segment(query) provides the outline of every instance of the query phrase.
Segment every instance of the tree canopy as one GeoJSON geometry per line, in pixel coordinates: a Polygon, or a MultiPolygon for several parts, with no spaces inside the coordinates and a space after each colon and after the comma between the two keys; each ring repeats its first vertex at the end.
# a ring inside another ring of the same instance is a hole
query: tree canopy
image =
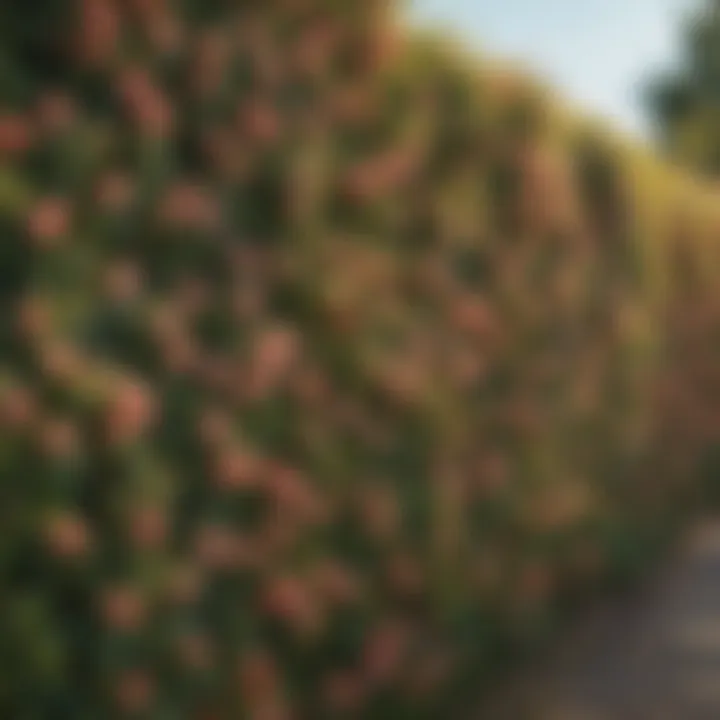
{"type": "Polygon", "coordinates": [[[654,78],[647,89],[648,108],[655,123],[660,143],[673,158],[708,176],[720,176],[720,0],[707,0],[703,7],[686,17],[681,28],[681,50],[679,67],[674,71],[654,78]]]}

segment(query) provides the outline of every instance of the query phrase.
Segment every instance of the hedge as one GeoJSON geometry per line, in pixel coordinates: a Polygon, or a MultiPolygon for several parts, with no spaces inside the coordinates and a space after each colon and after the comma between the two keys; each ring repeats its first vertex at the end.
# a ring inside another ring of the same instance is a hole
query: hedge
{"type": "Polygon", "coordinates": [[[534,80],[407,28],[400,14],[377,0],[358,3],[311,0],[34,0],[0,8],[0,293],[0,523],[0,716],[11,718],[279,719],[456,717],[492,672],[552,630],[571,602],[607,582],[631,578],[648,564],[680,521],[711,496],[720,432],[720,297],[716,288],[720,208],[715,191],[572,112],[534,80]]]}

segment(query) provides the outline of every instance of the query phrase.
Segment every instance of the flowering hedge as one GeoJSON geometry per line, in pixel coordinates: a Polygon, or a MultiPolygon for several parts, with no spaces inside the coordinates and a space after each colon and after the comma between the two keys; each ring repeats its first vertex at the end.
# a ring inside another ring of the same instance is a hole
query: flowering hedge
{"type": "Polygon", "coordinates": [[[719,298],[713,284],[720,217],[708,192],[602,133],[563,115],[557,103],[516,73],[480,70],[435,40],[409,35],[382,2],[332,3],[315,0],[35,0],[0,11],[0,291],[5,311],[0,322],[0,716],[11,718],[435,718],[453,711],[506,654],[543,634],[568,600],[609,578],[639,570],[712,473],[720,423],[718,345],[719,298]]]}

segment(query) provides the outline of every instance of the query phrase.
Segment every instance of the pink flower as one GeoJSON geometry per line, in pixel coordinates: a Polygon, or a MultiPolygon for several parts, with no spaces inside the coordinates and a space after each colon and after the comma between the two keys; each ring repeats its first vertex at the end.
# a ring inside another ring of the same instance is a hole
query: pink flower
{"type": "Polygon", "coordinates": [[[387,581],[392,591],[402,597],[416,597],[422,593],[425,583],[422,569],[418,561],[406,552],[395,552],[387,562],[386,573],[387,581]]]}
{"type": "Polygon", "coordinates": [[[328,383],[325,377],[320,370],[316,368],[309,367],[300,370],[293,375],[291,379],[293,393],[297,399],[306,404],[315,407],[319,406],[328,397],[329,393],[328,383]]]}
{"type": "Polygon", "coordinates": [[[21,299],[18,310],[17,319],[17,326],[20,333],[24,339],[32,342],[37,340],[51,331],[52,325],[52,315],[49,303],[44,298],[36,296],[27,296],[21,299]]]}
{"type": "Polygon", "coordinates": [[[343,124],[358,125],[370,121],[377,112],[378,106],[377,100],[367,88],[361,83],[354,83],[338,89],[331,99],[331,113],[334,120],[343,124]]]}
{"type": "Polygon", "coordinates": [[[175,567],[167,579],[166,591],[168,600],[174,604],[179,605],[190,605],[198,600],[202,594],[203,584],[203,579],[199,570],[195,567],[191,565],[175,567]]]}
{"type": "Polygon", "coordinates": [[[197,671],[206,670],[212,666],[213,660],[213,649],[209,639],[206,635],[198,633],[183,634],[178,640],[177,647],[178,654],[182,662],[185,666],[197,671]]]}
{"type": "Polygon", "coordinates": [[[404,405],[410,405],[421,400],[428,386],[428,377],[427,370],[418,363],[394,361],[381,370],[379,379],[381,387],[394,402],[404,405]]]}
{"type": "Polygon", "coordinates": [[[375,540],[386,540],[393,536],[399,529],[401,522],[400,509],[395,496],[389,491],[379,486],[369,487],[360,488],[356,503],[356,509],[359,514],[361,522],[367,534],[375,540]]]}
{"type": "Polygon", "coordinates": [[[80,446],[80,436],[77,427],[70,421],[66,419],[51,419],[41,425],[40,432],[40,444],[43,451],[46,455],[57,460],[70,457],[78,451],[80,446]]]}
{"type": "Polygon", "coordinates": [[[338,562],[331,560],[322,560],[311,569],[311,582],[321,597],[333,604],[343,605],[357,601],[361,595],[362,589],[358,577],[347,568],[338,562]]]}
{"type": "Polygon", "coordinates": [[[359,710],[367,693],[364,681],[358,673],[337,671],[333,673],[323,681],[321,691],[324,706],[333,717],[344,717],[359,710]]]}
{"type": "Polygon", "coordinates": [[[160,53],[171,53],[181,48],[184,38],[184,30],[177,16],[169,12],[166,5],[154,3],[150,8],[142,13],[145,33],[155,50],[160,53]]]}
{"type": "Polygon", "coordinates": [[[533,562],[528,564],[521,570],[518,580],[517,590],[518,592],[518,600],[520,604],[528,603],[532,605],[539,603],[544,602],[552,592],[554,579],[552,571],[547,563],[533,562]]]}
{"type": "Polygon", "coordinates": [[[135,299],[140,294],[142,287],[141,273],[139,267],[131,261],[118,261],[109,265],[106,271],[104,284],[106,293],[108,297],[116,301],[123,301],[135,299]]]}
{"type": "Polygon", "coordinates": [[[236,449],[221,451],[217,458],[214,474],[214,482],[221,490],[235,490],[244,489],[256,486],[260,467],[258,459],[248,452],[236,449]]]}
{"type": "Polygon", "coordinates": [[[48,379],[60,383],[70,383],[80,379],[81,375],[86,371],[85,362],[77,353],[76,349],[72,346],[61,342],[53,342],[40,349],[40,364],[42,371],[48,379]]]}
{"type": "Polygon", "coordinates": [[[289,575],[279,575],[269,580],[261,595],[261,608],[266,615],[285,624],[288,628],[303,636],[316,635],[321,628],[322,619],[319,608],[315,599],[310,592],[308,584],[296,577],[289,575]]]}
{"type": "Polygon", "coordinates": [[[36,399],[29,390],[20,386],[13,386],[15,387],[5,388],[0,396],[0,422],[4,427],[16,430],[26,428],[34,421],[38,411],[36,399]]]}
{"type": "Polygon", "coordinates": [[[270,559],[281,558],[287,550],[295,546],[302,534],[301,522],[289,513],[282,514],[276,511],[266,519],[258,537],[258,542],[264,557],[270,559]]]}
{"type": "Polygon", "coordinates": [[[238,677],[241,693],[245,702],[253,705],[272,698],[276,695],[279,685],[279,674],[277,666],[269,652],[260,649],[247,652],[241,656],[238,665],[238,677]]]}
{"type": "Polygon", "coordinates": [[[372,26],[367,32],[360,47],[361,65],[366,72],[376,72],[389,63],[392,58],[399,50],[402,37],[398,31],[389,22],[385,22],[381,25],[377,24],[372,26]]]}
{"type": "Polygon", "coordinates": [[[328,65],[332,58],[331,56],[336,39],[337,32],[332,23],[320,21],[313,26],[300,38],[292,52],[293,61],[292,68],[308,77],[317,77],[328,65]]]}
{"type": "Polygon", "coordinates": [[[278,327],[264,332],[260,337],[255,348],[255,362],[257,366],[278,373],[282,372],[292,364],[299,354],[300,339],[297,332],[289,327],[278,327]]]}
{"type": "Polygon", "coordinates": [[[167,513],[161,508],[149,506],[140,508],[133,512],[130,521],[130,536],[135,546],[142,550],[151,550],[159,548],[164,544],[168,534],[168,520],[167,513]]]}
{"type": "Polygon", "coordinates": [[[203,444],[210,448],[218,448],[229,444],[232,438],[232,420],[229,414],[220,409],[214,408],[203,409],[200,415],[197,430],[200,439],[203,444]]]}
{"type": "Polygon", "coordinates": [[[252,283],[241,281],[241,284],[233,291],[231,303],[234,315],[240,322],[250,321],[262,314],[266,307],[267,301],[267,290],[258,282],[252,283]]]}
{"type": "Polygon", "coordinates": [[[119,79],[119,95],[131,120],[136,124],[140,131],[149,135],[162,137],[167,135],[172,131],[175,119],[173,109],[168,100],[144,70],[137,68],[123,71],[119,79]]]}
{"type": "Polygon", "coordinates": [[[477,486],[482,492],[486,492],[491,494],[506,488],[510,480],[510,469],[506,458],[501,453],[491,453],[481,462],[478,474],[477,486]]]}
{"type": "Polygon", "coordinates": [[[0,112],[0,158],[3,157],[20,155],[28,151],[33,142],[33,132],[26,119],[18,114],[12,114],[4,112],[0,112]]]}
{"type": "Polygon", "coordinates": [[[291,517],[311,525],[324,522],[329,514],[329,508],[319,493],[310,485],[308,480],[298,471],[281,463],[271,462],[267,466],[268,476],[266,482],[281,517],[291,517]]]}
{"type": "Polygon", "coordinates": [[[50,197],[39,201],[31,211],[28,220],[28,231],[30,238],[37,247],[44,248],[56,247],[61,239],[69,232],[71,223],[71,210],[68,201],[62,198],[50,197]]]}
{"type": "Polygon", "coordinates": [[[408,629],[398,622],[388,622],[371,632],[367,638],[363,652],[363,668],[365,677],[371,685],[380,685],[390,682],[399,670],[407,652],[410,637],[408,629]]]}
{"type": "Polygon", "coordinates": [[[510,426],[519,433],[527,436],[532,435],[542,427],[542,409],[536,404],[527,399],[519,399],[511,403],[506,409],[507,420],[510,426]]]}
{"type": "Polygon", "coordinates": [[[198,39],[194,55],[194,65],[191,72],[191,84],[195,92],[202,96],[207,96],[219,91],[228,62],[230,47],[227,41],[227,37],[218,31],[204,31],[198,39]]]}
{"type": "Polygon", "coordinates": [[[149,673],[139,670],[134,670],[125,673],[117,680],[114,689],[114,694],[117,702],[124,712],[135,713],[146,710],[152,701],[154,690],[154,683],[149,673]]]}
{"type": "Polygon", "coordinates": [[[158,213],[159,221],[170,226],[212,231],[218,227],[221,220],[220,213],[220,208],[214,198],[199,185],[188,182],[180,182],[169,188],[169,189],[160,203],[158,213]]]}
{"type": "Polygon", "coordinates": [[[251,155],[245,143],[240,142],[237,135],[226,129],[215,127],[204,132],[202,136],[202,144],[203,152],[208,162],[216,173],[226,182],[240,182],[247,174],[248,170],[251,166],[251,155]]]}
{"type": "Polygon", "coordinates": [[[431,697],[441,689],[452,673],[454,664],[451,656],[440,648],[433,648],[432,652],[422,654],[417,660],[411,671],[407,686],[412,697],[417,700],[423,700],[431,697]]]}
{"type": "Polygon", "coordinates": [[[61,132],[69,128],[75,122],[77,111],[75,105],[71,97],[65,93],[57,92],[47,92],[40,97],[37,109],[38,118],[40,129],[49,133],[54,133],[61,132]]]}
{"type": "Polygon", "coordinates": [[[135,439],[147,431],[153,423],[158,413],[155,401],[150,391],[138,382],[130,379],[125,379],[117,382],[114,394],[108,406],[106,420],[110,442],[122,442],[135,439]]]}
{"type": "Polygon", "coordinates": [[[481,337],[487,337],[494,329],[496,322],[495,314],[489,303],[482,298],[468,295],[460,298],[454,304],[452,310],[452,317],[455,327],[461,331],[481,337]]]}
{"type": "Polygon", "coordinates": [[[204,384],[207,389],[220,393],[227,393],[234,385],[234,370],[232,362],[226,357],[222,356],[202,356],[196,359],[194,370],[197,378],[204,384]]]}
{"type": "Polygon", "coordinates": [[[195,553],[201,565],[210,570],[227,570],[236,566],[240,547],[240,538],[232,529],[218,525],[205,525],[199,529],[195,539],[195,553]]]}
{"type": "Polygon", "coordinates": [[[45,529],[46,541],[52,554],[59,558],[66,559],[76,559],[86,555],[90,546],[90,535],[86,522],[80,517],[71,513],[63,513],[54,516],[49,520],[45,529]]]}
{"type": "Polygon", "coordinates": [[[78,30],[78,42],[80,54],[80,59],[93,65],[105,64],[116,51],[120,33],[120,19],[115,5],[109,0],[81,0],[78,30]]]}
{"type": "Polygon", "coordinates": [[[160,339],[158,348],[162,361],[163,366],[168,373],[184,374],[198,371],[202,369],[202,364],[199,349],[190,337],[182,330],[174,334],[170,334],[160,339]]]}
{"type": "Polygon", "coordinates": [[[125,7],[137,18],[147,21],[153,18],[159,13],[163,13],[167,11],[167,0],[122,0],[125,7]]]}
{"type": "Polygon", "coordinates": [[[269,104],[258,100],[245,105],[240,109],[238,114],[240,126],[248,141],[260,144],[269,144],[275,142],[280,134],[281,130],[280,118],[276,109],[269,104]]]}
{"type": "Polygon", "coordinates": [[[121,212],[127,209],[134,199],[136,190],[134,182],[130,177],[119,172],[114,172],[104,175],[98,182],[95,191],[95,195],[100,206],[104,209],[111,212],[121,212]]]}
{"type": "Polygon", "coordinates": [[[485,378],[487,364],[480,351],[469,348],[462,349],[458,348],[456,352],[452,353],[449,359],[449,374],[454,382],[461,388],[468,388],[475,385],[485,378]]]}
{"type": "Polygon", "coordinates": [[[279,698],[275,698],[252,708],[249,713],[248,720],[294,720],[295,717],[286,702],[279,698]]]}
{"type": "Polygon", "coordinates": [[[277,385],[284,380],[299,356],[301,343],[299,335],[292,327],[277,327],[262,332],[256,341],[253,350],[250,373],[250,389],[253,400],[263,397],[268,393],[272,392],[277,385]]]}
{"type": "Polygon", "coordinates": [[[113,629],[124,632],[133,632],[139,630],[146,620],[147,610],[145,601],[136,589],[129,586],[117,586],[107,590],[102,594],[100,610],[105,623],[113,629]]]}
{"type": "Polygon", "coordinates": [[[213,296],[212,289],[208,283],[198,278],[190,278],[181,283],[174,294],[174,306],[179,315],[188,321],[193,321],[210,307],[213,300],[213,296]]]}

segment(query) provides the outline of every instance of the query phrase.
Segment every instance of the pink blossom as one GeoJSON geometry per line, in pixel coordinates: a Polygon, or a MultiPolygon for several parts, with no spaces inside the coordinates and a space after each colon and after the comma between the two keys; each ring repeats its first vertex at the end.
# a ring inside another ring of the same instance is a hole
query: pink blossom
{"type": "Polygon", "coordinates": [[[77,452],[80,446],[80,437],[78,429],[70,420],[64,419],[52,419],[43,423],[40,429],[40,444],[45,454],[57,460],[70,457],[77,452]]]}
{"type": "Polygon", "coordinates": [[[139,670],[135,670],[124,673],[116,682],[114,692],[117,703],[121,707],[123,711],[133,713],[140,712],[146,709],[150,704],[152,700],[154,692],[154,684],[152,678],[149,673],[139,670]]]}
{"type": "Polygon", "coordinates": [[[5,388],[0,396],[0,423],[6,427],[13,429],[19,429],[28,427],[36,417],[38,409],[36,399],[30,391],[20,386],[5,388]]]}
{"type": "Polygon", "coordinates": [[[360,709],[367,693],[364,681],[359,673],[338,671],[333,673],[324,680],[321,691],[325,707],[330,712],[332,717],[343,717],[347,714],[355,712],[360,709]]]}
{"type": "Polygon", "coordinates": [[[45,248],[56,247],[61,239],[69,232],[71,223],[71,209],[67,199],[56,197],[49,197],[39,201],[31,210],[28,219],[28,231],[30,238],[38,247],[45,248]]]}
{"type": "Polygon", "coordinates": [[[206,670],[212,666],[213,662],[213,650],[212,645],[209,639],[206,635],[199,633],[184,634],[178,639],[177,648],[178,653],[181,660],[185,666],[197,671],[206,670]]]}
{"type": "Polygon", "coordinates": [[[363,651],[363,664],[364,674],[371,685],[384,684],[391,681],[399,669],[406,655],[410,636],[407,628],[398,622],[388,622],[371,632],[367,638],[363,651]]]}
{"type": "Polygon", "coordinates": [[[18,114],[13,114],[5,112],[0,112],[0,158],[3,157],[20,155],[28,151],[33,142],[33,131],[26,119],[18,114]]]}
{"type": "Polygon", "coordinates": [[[179,182],[169,188],[161,202],[158,211],[158,216],[160,221],[170,226],[212,231],[218,228],[221,219],[220,214],[220,207],[210,194],[198,184],[187,182],[179,182]]]}
{"type": "Polygon", "coordinates": [[[251,142],[268,144],[276,141],[281,131],[280,118],[276,109],[266,102],[256,101],[245,105],[240,109],[238,114],[241,128],[251,142]]]}
{"type": "Polygon", "coordinates": [[[267,651],[257,649],[245,653],[240,658],[238,664],[238,678],[243,699],[247,702],[254,705],[260,702],[274,697],[277,692],[279,684],[279,672],[275,661],[267,651]]]}
{"type": "Polygon", "coordinates": [[[279,575],[269,580],[261,595],[261,607],[265,614],[283,623],[292,630],[303,636],[314,635],[321,629],[322,618],[316,600],[312,595],[307,583],[296,577],[289,575],[279,575]]]}
{"type": "Polygon", "coordinates": [[[52,314],[49,304],[44,298],[37,296],[26,296],[20,300],[17,317],[17,326],[19,331],[23,338],[30,341],[35,341],[50,331],[52,327],[52,314]]]}
{"type": "Polygon", "coordinates": [[[138,68],[123,70],[119,79],[119,94],[131,119],[142,132],[155,136],[165,136],[172,131],[175,119],[173,109],[168,100],[146,72],[138,68]]]}
{"type": "Polygon", "coordinates": [[[81,517],[71,513],[64,513],[53,516],[49,521],[45,529],[46,540],[50,550],[56,557],[67,559],[74,559],[85,556],[89,549],[91,540],[87,525],[81,517]]]}
{"type": "Polygon", "coordinates": [[[130,520],[130,535],[135,546],[143,550],[157,549],[163,545],[168,535],[168,520],[167,513],[159,507],[148,506],[148,507],[139,508],[132,513],[130,520]]]}
{"type": "Polygon", "coordinates": [[[201,597],[203,586],[203,578],[201,573],[198,568],[192,565],[185,565],[174,568],[168,577],[166,587],[168,600],[177,605],[189,605],[197,601],[201,597]]]}
{"type": "Polygon", "coordinates": [[[71,97],[65,93],[57,92],[49,92],[41,95],[38,105],[37,112],[40,129],[46,132],[51,133],[62,132],[71,126],[76,118],[77,110],[71,97]]]}
{"type": "Polygon", "coordinates": [[[147,607],[144,599],[137,590],[129,586],[120,585],[104,591],[101,598],[101,614],[107,625],[116,630],[127,632],[137,631],[145,622],[147,613],[147,607]]]}
{"type": "Polygon", "coordinates": [[[78,40],[80,51],[80,59],[94,65],[105,64],[116,51],[120,33],[120,19],[115,5],[109,0],[81,0],[80,5],[78,40]]]}
{"type": "Polygon", "coordinates": [[[135,197],[136,189],[133,181],[129,176],[119,172],[112,172],[101,177],[96,186],[95,193],[98,202],[103,209],[113,212],[120,212],[126,210],[130,205],[135,197]]]}
{"type": "Polygon", "coordinates": [[[217,459],[214,474],[214,482],[220,489],[229,490],[245,489],[256,485],[260,467],[258,459],[249,452],[235,449],[221,451],[217,459]]]}
{"type": "Polygon", "coordinates": [[[140,270],[136,264],[130,261],[118,261],[111,264],[106,271],[104,280],[105,292],[112,299],[118,301],[123,301],[135,299],[140,294],[142,287],[142,280],[140,270]]]}
{"type": "Polygon", "coordinates": [[[114,392],[107,409],[106,424],[110,442],[122,442],[135,439],[147,431],[156,419],[158,412],[155,400],[149,390],[137,381],[126,379],[117,382],[114,392]]]}
{"type": "Polygon", "coordinates": [[[239,537],[232,529],[219,525],[205,525],[198,530],[195,540],[195,553],[201,565],[210,570],[226,570],[235,567],[238,557],[239,537]]]}

